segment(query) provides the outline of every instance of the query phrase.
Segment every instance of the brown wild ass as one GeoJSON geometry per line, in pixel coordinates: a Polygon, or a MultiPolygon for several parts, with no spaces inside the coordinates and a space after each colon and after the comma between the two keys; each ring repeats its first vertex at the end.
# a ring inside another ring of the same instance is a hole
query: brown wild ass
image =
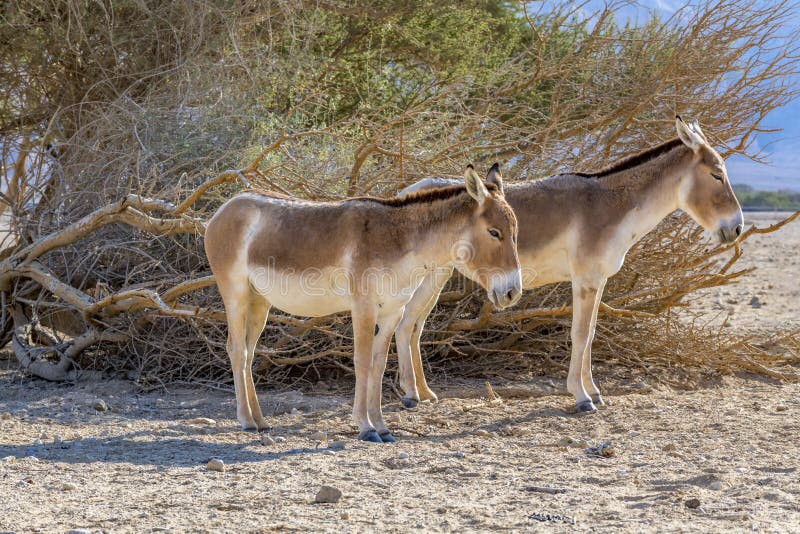
{"type": "Polygon", "coordinates": [[[243,192],[224,203],[208,223],[205,235],[205,250],[224,303],[228,324],[227,350],[232,363],[238,419],[244,429],[267,429],[253,384],[252,367],[255,346],[265,326],[271,306],[294,315],[316,317],[349,310],[352,314],[356,384],[353,415],[361,440],[377,442],[395,441],[381,414],[382,382],[390,341],[406,306],[421,282],[441,265],[451,265],[486,288],[490,299],[499,309],[514,304],[521,296],[521,277],[516,248],[517,222],[499,184],[483,181],[470,166],[461,185],[427,190],[398,199],[356,198],[332,202],[312,202],[261,192],[243,192]]]}
{"type": "MultiPolygon", "coordinates": [[[[573,298],[572,349],[566,389],[575,396],[577,412],[591,412],[604,403],[592,376],[591,349],[600,301],[607,279],[619,271],[630,247],[656,226],[663,218],[677,209],[682,209],[707,231],[712,232],[724,243],[732,242],[742,233],[743,215],[728,178],[723,159],[708,143],[696,121],[688,124],[676,116],[678,138],[652,148],[598,172],[563,174],[540,180],[509,185],[505,189],[506,199],[514,210],[520,224],[518,251],[523,273],[523,288],[529,289],[556,282],[571,281],[573,298]]],[[[423,326],[452,270],[444,265],[438,273],[425,281],[409,303],[396,333],[401,385],[405,392],[404,403],[409,408],[421,400],[437,400],[424,378],[419,344],[423,326]]],[[[402,190],[406,194],[449,183],[445,178],[427,178],[402,190]]]]}

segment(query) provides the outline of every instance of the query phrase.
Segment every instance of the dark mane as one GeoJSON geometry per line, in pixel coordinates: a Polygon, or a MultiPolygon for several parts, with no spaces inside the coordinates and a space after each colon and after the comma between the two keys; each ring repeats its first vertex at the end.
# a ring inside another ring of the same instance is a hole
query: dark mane
{"type": "Polygon", "coordinates": [[[621,160],[599,171],[591,173],[584,173],[576,172],[567,174],[589,178],[599,178],[620,172],[641,165],[666,153],[680,146],[684,146],[683,142],[678,138],[671,140],[650,148],[621,160]]]}
{"type": "MultiPolygon", "coordinates": [[[[459,195],[466,192],[466,187],[463,185],[448,186],[436,188],[420,190],[403,196],[385,198],[365,196],[367,197],[356,197],[345,200],[365,201],[374,202],[387,206],[394,207],[398,207],[422,203],[430,203],[441,200],[445,200],[459,195]]],[[[494,183],[485,183],[486,188],[491,192],[499,190],[494,183]]]]}

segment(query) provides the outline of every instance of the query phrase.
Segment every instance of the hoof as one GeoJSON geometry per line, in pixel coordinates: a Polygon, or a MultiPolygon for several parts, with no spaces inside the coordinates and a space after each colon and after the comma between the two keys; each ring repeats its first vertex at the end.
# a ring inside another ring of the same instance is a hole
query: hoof
{"type": "Polygon", "coordinates": [[[435,403],[439,400],[437,395],[431,391],[428,392],[420,394],[420,401],[423,402],[435,403]]]}
{"type": "Polygon", "coordinates": [[[606,406],[605,402],[600,394],[595,394],[597,395],[592,395],[592,400],[595,405],[595,406],[599,407],[606,406]]]}
{"type": "Polygon", "coordinates": [[[378,435],[383,443],[394,443],[397,441],[390,431],[388,431],[388,430],[378,435]]]}
{"type": "Polygon", "coordinates": [[[383,441],[378,433],[375,429],[370,429],[359,434],[358,439],[362,441],[377,443],[383,443],[383,441]]]}
{"type": "Polygon", "coordinates": [[[576,413],[581,414],[587,414],[596,412],[597,410],[595,406],[591,400],[586,400],[576,405],[576,413]]]}
{"type": "Polygon", "coordinates": [[[401,401],[403,405],[406,409],[412,409],[417,407],[419,402],[417,399],[415,399],[408,397],[403,397],[402,396],[401,401]]]}

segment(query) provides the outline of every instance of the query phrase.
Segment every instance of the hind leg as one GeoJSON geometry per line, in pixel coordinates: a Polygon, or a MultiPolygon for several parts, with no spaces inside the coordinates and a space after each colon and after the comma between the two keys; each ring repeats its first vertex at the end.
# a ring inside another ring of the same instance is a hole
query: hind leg
{"type": "Polygon", "coordinates": [[[258,430],[264,430],[268,428],[267,422],[264,418],[261,410],[255,389],[252,374],[252,368],[255,349],[259,338],[264,328],[270,308],[269,303],[262,297],[255,293],[251,293],[250,298],[246,326],[246,343],[247,347],[246,360],[244,366],[244,382],[247,401],[254,422],[258,430]]]}
{"type": "Polygon", "coordinates": [[[251,430],[257,428],[248,400],[247,391],[247,374],[244,369],[248,360],[246,341],[246,333],[248,309],[248,297],[247,293],[237,294],[231,292],[225,293],[221,290],[225,304],[228,328],[227,350],[231,363],[236,397],[237,411],[237,418],[244,430],[251,430]]]}

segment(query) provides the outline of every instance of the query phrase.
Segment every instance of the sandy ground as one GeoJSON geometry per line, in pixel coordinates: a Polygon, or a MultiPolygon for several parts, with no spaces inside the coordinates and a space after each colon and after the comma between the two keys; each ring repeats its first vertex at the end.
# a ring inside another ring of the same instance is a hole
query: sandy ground
{"type": "MultiPolygon", "coordinates": [[[[596,375],[611,404],[590,417],[570,414],[571,399],[563,394],[563,377],[546,377],[518,384],[494,384],[505,401],[497,405],[481,405],[482,382],[449,389],[432,383],[445,399],[405,412],[394,398],[385,409],[399,442],[392,445],[358,443],[349,420],[350,396],[323,391],[261,391],[261,401],[273,425],[269,439],[237,430],[232,392],[189,387],[141,394],[130,382],[91,380],[68,385],[32,380],[15,371],[10,361],[0,363],[0,404],[0,531],[85,532],[222,531],[487,531],[733,531],[800,532],[800,386],[752,376],[725,377],[694,391],[678,391],[619,378],[601,367],[596,375]],[[322,485],[334,486],[344,494],[337,503],[314,504],[315,495],[322,485]],[[215,457],[225,463],[223,472],[210,470],[206,464],[215,457]],[[596,454],[604,442],[611,446],[596,454]]],[[[692,306],[711,311],[729,328],[762,330],[798,324],[800,222],[776,233],[748,241],[743,266],[758,265],[760,269],[737,286],[707,291],[692,306]],[[762,307],[749,304],[755,295],[762,307]]],[[[770,217],[761,215],[757,224],[769,223],[770,217]]]]}

